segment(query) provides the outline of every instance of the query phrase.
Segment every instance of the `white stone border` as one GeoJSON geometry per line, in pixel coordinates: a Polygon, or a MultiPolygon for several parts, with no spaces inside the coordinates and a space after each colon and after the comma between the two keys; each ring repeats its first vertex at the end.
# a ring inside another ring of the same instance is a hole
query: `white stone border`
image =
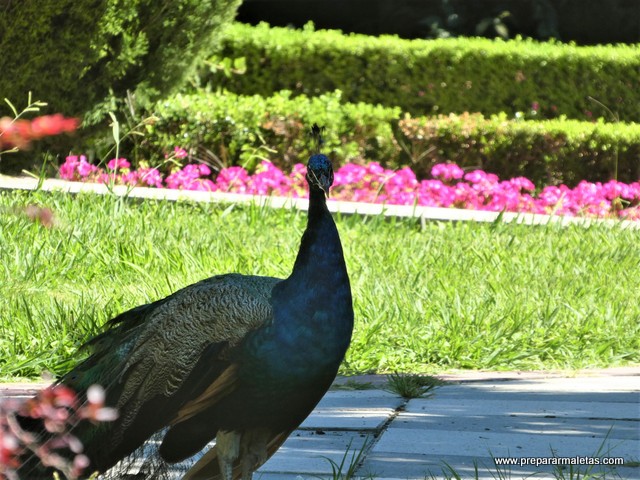
{"type": "MultiPolygon", "coordinates": [[[[73,182],[57,179],[46,179],[41,182],[37,178],[25,177],[13,177],[0,175],[0,190],[5,189],[60,191],[71,193],[88,192],[105,195],[111,192],[115,195],[146,199],[158,199],[174,201],[181,200],[189,200],[199,202],[251,203],[274,208],[294,208],[302,210],[308,209],[308,199],[272,196],[258,196],[230,193],[193,191],[139,187],[114,186],[112,190],[101,184],[82,182],[73,182]]],[[[611,219],[602,219],[523,213],[495,212],[465,209],[376,204],[342,201],[329,201],[328,206],[331,212],[345,214],[374,215],[383,215],[388,217],[413,218],[423,220],[494,222],[501,216],[502,222],[513,222],[531,225],[558,224],[564,226],[572,224],[587,226],[594,224],[603,224],[611,227],[640,229],[640,222],[611,219]]]]}

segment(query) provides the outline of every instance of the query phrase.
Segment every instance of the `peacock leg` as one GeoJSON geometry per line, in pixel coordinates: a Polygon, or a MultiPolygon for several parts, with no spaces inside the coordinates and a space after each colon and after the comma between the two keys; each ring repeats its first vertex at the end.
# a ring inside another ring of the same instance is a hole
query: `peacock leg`
{"type": "Polygon", "coordinates": [[[254,429],[244,433],[242,437],[241,448],[242,452],[241,456],[242,480],[252,480],[252,473],[258,468],[268,459],[267,444],[271,437],[270,432],[264,429],[254,429]]]}
{"type": "Polygon", "coordinates": [[[233,431],[218,431],[216,438],[216,446],[218,453],[218,460],[223,480],[233,480],[233,465],[240,455],[240,448],[241,434],[233,431]]]}

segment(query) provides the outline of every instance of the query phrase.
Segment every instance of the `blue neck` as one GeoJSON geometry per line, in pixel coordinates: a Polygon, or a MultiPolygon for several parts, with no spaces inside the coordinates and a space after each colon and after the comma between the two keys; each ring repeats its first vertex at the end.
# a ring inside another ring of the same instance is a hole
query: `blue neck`
{"type": "Polygon", "coordinates": [[[297,257],[291,275],[281,284],[281,288],[287,291],[289,296],[297,294],[306,296],[305,292],[311,293],[317,298],[325,297],[322,301],[325,305],[340,290],[349,291],[349,302],[351,301],[349,280],[344,259],[342,247],[336,226],[327,207],[324,192],[312,188],[310,196],[307,228],[303,235],[297,257]]]}
{"type": "Polygon", "coordinates": [[[276,317],[274,321],[275,333],[280,340],[282,348],[306,345],[308,359],[322,363],[330,358],[336,369],[342,359],[350,341],[353,324],[353,312],[350,285],[337,228],[327,207],[324,192],[312,189],[310,195],[308,222],[291,275],[275,287],[272,294],[272,301],[276,317]]]}
{"type": "Polygon", "coordinates": [[[324,192],[311,189],[308,222],[291,275],[273,288],[271,299],[274,318],[269,324],[249,335],[239,356],[245,366],[241,374],[247,378],[247,384],[255,385],[256,392],[273,381],[277,381],[281,388],[291,389],[288,395],[301,391],[317,391],[317,401],[336,375],[350,342],[353,326],[353,313],[351,292],[338,232],[326,205],[324,192]]]}

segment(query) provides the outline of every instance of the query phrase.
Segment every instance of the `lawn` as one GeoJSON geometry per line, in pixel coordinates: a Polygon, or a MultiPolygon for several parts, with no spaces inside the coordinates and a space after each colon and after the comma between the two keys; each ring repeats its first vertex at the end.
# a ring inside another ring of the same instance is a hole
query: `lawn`
{"type": "MultiPolygon", "coordinates": [[[[640,231],[602,226],[580,227],[431,222],[352,216],[336,218],[352,283],[356,317],[354,338],[341,373],[384,372],[435,372],[456,369],[567,369],[640,364],[640,231]]],[[[120,311],[163,297],[178,289],[213,274],[234,272],[285,277],[291,269],[307,215],[302,212],[246,206],[160,201],[141,201],[86,194],[75,196],[59,193],[0,192],[0,378],[36,377],[46,370],[57,374],[68,368],[77,347],[120,311]],[[27,204],[45,205],[55,213],[55,225],[50,229],[30,220],[20,209],[27,204]]]]}

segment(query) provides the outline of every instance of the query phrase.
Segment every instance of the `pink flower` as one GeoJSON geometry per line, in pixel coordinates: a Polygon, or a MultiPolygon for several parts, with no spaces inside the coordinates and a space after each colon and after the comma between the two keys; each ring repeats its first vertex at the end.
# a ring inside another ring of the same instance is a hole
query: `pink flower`
{"type": "MultiPolygon", "coordinates": [[[[573,216],[612,217],[640,220],[640,181],[628,184],[611,180],[605,184],[583,181],[573,188],[562,185],[545,187],[534,197],[535,186],[528,178],[519,177],[501,181],[497,175],[478,169],[465,174],[456,164],[438,164],[431,169],[435,179],[418,181],[413,171],[407,167],[394,171],[374,162],[367,165],[347,164],[336,170],[331,199],[373,203],[385,203],[401,205],[419,205],[497,211],[548,213],[573,216]]],[[[93,180],[132,185],[144,185],[176,189],[206,191],[222,191],[249,194],[301,197],[307,195],[306,168],[302,163],[294,165],[290,174],[286,175],[270,161],[262,161],[252,176],[243,167],[229,167],[220,171],[215,181],[210,179],[211,169],[205,164],[188,164],[174,171],[164,179],[158,169],[142,167],[136,170],[130,170],[130,163],[123,158],[109,161],[109,174],[87,162],[86,157],[69,156],[60,168],[59,177],[70,180],[93,180]]]]}
{"type": "Polygon", "coordinates": [[[65,180],[75,180],[76,168],[79,164],[78,156],[74,155],[72,156],[67,156],[64,163],[60,166],[59,173],[60,177],[65,180]]]}
{"type": "Polygon", "coordinates": [[[180,147],[176,147],[178,146],[174,147],[174,154],[175,158],[180,159],[182,159],[188,156],[188,155],[187,151],[180,147]]]}
{"type": "Polygon", "coordinates": [[[431,175],[436,178],[446,181],[461,179],[464,175],[464,171],[457,165],[452,163],[443,163],[434,165],[431,170],[431,175]]]}
{"type": "Polygon", "coordinates": [[[522,191],[527,191],[531,192],[535,190],[535,185],[528,179],[524,177],[516,177],[509,180],[509,183],[514,186],[517,190],[522,191]]]}
{"type": "Polygon", "coordinates": [[[131,165],[130,164],[126,159],[122,158],[117,158],[119,159],[114,159],[110,160],[107,164],[108,169],[112,170],[125,169],[129,169],[131,165]]]}
{"type": "Polygon", "coordinates": [[[201,164],[197,167],[199,168],[199,172],[201,176],[207,176],[211,174],[211,170],[210,169],[207,165],[203,164],[201,164]]]}
{"type": "Polygon", "coordinates": [[[162,188],[163,184],[162,177],[159,171],[155,168],[138,168],[139,178],[140,182],[148,186],[152,186],[158,188],[162,188]]]}
{"type": "Polygon", "coordinates": [[[374,174],[381,174],[385,172],[384,168],[377,162],[372,162],[367,165],[366,169],[367,173],[374,174]]]}
{"type": "Polygon", "coordinates": [[[225,191],[237,193],[245,193],[248,191],[246,186],[249,180],[248,172],[243,167],[231,167],[225,168],[220,171],[216,180],[218,187],[221,191],[225,191]]]}
{"type": "Polygon", "coordinates": [[[80,156],[80,161],[76,168],[77,171],[80,176],[81,177],[85,178],[89,176],[98,170],[98,167],[87,162],[86,157],[83,155],[80,156]]]}
{"type": "Polygon", "coordinates": [[[420,195],[428,198],[427,202],[423,204],[431,206],[450,207],[454,205],[456,198],[456,191],[454,187],[447,186],[439,180],[423,180],[420,185],[420,195]]]}
{"type": "Polygon", "coordinates": [[[473,184],[489,185],[497,183],[499,181],[498,177],[494,174],[488,173],[481,170],[475,170],[464,175],[464,179],[473,184]]]}
{"type": "Polygon", "coordinates": [[[267,161],[262,161],[256,170],[256,172],[248,183],[249,191],[255,194],[263,195],[274,194],[285,194],[290,188],[290,179],[272,163],[267,161]]]}
{"type": "Polygon", "coordinates": [[[140,175],[139,171],[133,171],[122,174],[120,177],[118,183],[120,183],[131,186],[137,186],[139,183],[140,179],[140,175]]]}
{"type": "Polygon", "coordinates": [[[206,165],[200,164],[189,164],[180,169],[175,171],[168,176],[165,181],[168,188],[175,189],[205,191],[214,191],[218,189],[214,182],[208,179],[201,178],[201,176],[206,176],[211,173],[210,169],[206,165]]]}
{"type": "MultiPolygon", "coordinates": [[[[357,184],[363,181],[363,180],[367,174],[367,170],[364,166],[353,164],[348,164],[341,167],[335,172],[334,179],[334,186],[353,184],[357,184]]],[[[306,168],[305,171],[306,174],[306,168]]]]}

